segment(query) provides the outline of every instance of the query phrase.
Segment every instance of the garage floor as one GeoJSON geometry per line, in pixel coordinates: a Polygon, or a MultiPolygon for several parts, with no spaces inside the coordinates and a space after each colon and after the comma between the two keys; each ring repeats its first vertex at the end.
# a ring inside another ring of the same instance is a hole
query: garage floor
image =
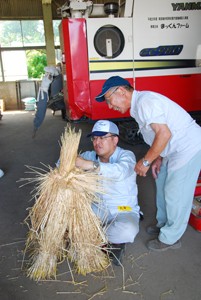
{"type": "MultiPolygon", "coordinates": [[[[0,299],[5,300],[29,300],[100,299],[107,300],[111,299],[128,300],[132,299],[157,300],[201,300],[201,233],[189,226],[182,239],[182,248],[158,254],[147,251],[146,244],[150,237],[146,232],[146,227],[155,221],[155,184],[150,174],[145,178],[138,178],[139,194],[139,202],[144,215],[144,220],[140,222],[140,231],[134,243],[127,246],[124,261],[124,268],[114,267],[105,273],[83,276],[70,273],[66,261],[59,265],[57,280],[35,282],[27,278],[22,266],[23,258],[23,251],[26,238],[27,228],[23,221],[27,215],[27,208],[33,206],[30,193],[34,187],[33,183],[20,188],[21,183],[19,179],[28,177],[26,165],[44,168],[42,163],[53,167],[59,156],[60,151],[59,140],[66,124],[62,119],[58,111],[54,117],[49,110],[44,121],[34,140],[32,136],[34,112],[19,111],[17,112],[5,112],[0,123],[0,166],[5,172],[5,176],[0,179],[0,299]]],[[[83,151],[92,149],[91,142],[86,138],[86,134],[91,130],[92,124],[88,123],[73,124],[77,128],[81,128],[83,132],[79,150],[83,151]]],[[[133,146],[120,141],[119,145],[131,149],[138,159],[148,150],[146,144],[133,146]]]]}

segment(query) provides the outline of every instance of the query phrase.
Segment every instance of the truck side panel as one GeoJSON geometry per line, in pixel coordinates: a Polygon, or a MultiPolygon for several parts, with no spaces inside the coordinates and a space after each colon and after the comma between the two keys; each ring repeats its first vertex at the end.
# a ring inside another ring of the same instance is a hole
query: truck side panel
{"type": "Polygon", "coordinates": [[[201,74],[187,74],[185,75],[176,75],[160,76],[142,77],[136,78],[136,87],[140,90],[151,90],[162,94],[168,97],[177,103],[181,106],[186,110],[190,112],[201,111],[201,87],[200,89],[201,83],[201,74]]]}
{"type": "Polygon", "coordinates": [[[64,50],[63,57],[64,55],[66,74],[64,74],[64,86],[66,90],[64,91],[67,110],[67,115],[69,119],[74,120],[78,120],[84,116],[91,117],[91,103],[89,85],[88,55],[87,46],[86,32],[85,19],[62,19],[63,38],[64,50]]]}
{"type": "Polygon", "coordinates": [[[159,92],[169,97],[180,105],[189,112],[194,111],[201,111],[201,91],[200,87],[201,81],[201,36],[200,32],[201,24],[201,2],[187,1],[180,1],[174,2],[170,0],[163,1],[163,3],[159,0],[145,1],[147,0],[135,0],[134,13],[133,17],[134,47],[134,66],[135,88],[139,90],[150,90],[159,92]]]}

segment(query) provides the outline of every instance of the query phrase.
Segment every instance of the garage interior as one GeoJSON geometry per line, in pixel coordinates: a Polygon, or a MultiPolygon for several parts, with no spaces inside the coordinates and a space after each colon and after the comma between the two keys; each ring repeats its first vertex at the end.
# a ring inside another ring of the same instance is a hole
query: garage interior
{"type": "MultiPolygon", "coordinates": [[[[13,80],[6,81],[4,77],[4,72],[2,58],[2,53],[9,51],[14,51],[40,49],[46,49],[47,65],[51,65],[55,66],[57,62],[55,54],[55,50],[59,48],[59,45],[54,43],[54,34],[52,20],[59,21],[62,19],[61,12],[61,7],[67,2],[63,0],[18,0],[20,1],[3,0],[0,4],[0,21],[26,21],[43,20],[44,24],[44,30],[45,44],[37,47],[28,45],[4,47],[1,42],[0,47],[0,65],[1,69],[0,72],[1,76],[0,85],[0,97],[3,102],[2,109],[9,110],[21,109],[23,107],[23,103],[21,103],[21,99],[30,96],[37,97],[38,87],[41,81],[40,79],[34,80],[19,80],[11,81],[13,80]],[[27,91],[29,88],[33,91],[31,94],[27,91]]],[[[103,1],[97,0],[92,3],[99,5],[109,1],[103,1]]],[[[114,1],[120,5],[123,5],[124,1],[119,1],[114,1]]]]}
{"type": "MultiPolygon", "coordinates": [[[[148,300],[200,300],[201,294],[200,274],[201,264],[200,256],[201,250],[201,232],[189,225],[181,240],[182,248],[159,253],[149,252],[146,245],[151,238],[146,231],[147,226],[155,222],[156,207],[155,202],[155,183],[150,172],[145,178],[137,178],[139,199],[139,204],[145,218],[140,221],[140,231],[134,243],[127,246],[122,268],[116,266],[104,273],[98,274],[79,275],[71,272],[67,263],[63,262],[59,265],[56,279],[36,282],[27,277],[24,268],[25,262],[24,250],[28,229],[24,221],[27,216],[27,209],[33,205],[32,192],[34,188],[34,183],[22,186],[21,179],[31,177],[26,166],[32,166],[48,170],[48,166],[54,167],[60,153],[60,138],[68,122],[61,117],[61,113],[57,112],[53,115],[51,109],[47,110],[45,119],[35,138],[32,138],[33,130],[34,111],[26,111],[21,107],[16,86],[16,81],[0,81],[0,98],[4,100],[2,104],[3,110],[3,117],[0,123],[0,168],[6,173],[0,180],[0,225],[1,230],[0,241],[0,300],[44,300],[99,299],[108,300],[112,299],[123,300],[139,299],[148,300]]],[[[0,0],[0,21],[9,20],[31,20],[43,19],[48,23],[49,19],[60,20],[56,10],[63,5],[65,1],[59,0],[0,0]]],[[[92,149],[92,144],[86,136],[93,126],[92,122],[76,122],[71,124],[76,130],[81,129],[82,133],[79,150],[84,151],[92,149]]],[[[46,41],[48,64],[56,64],[52,29],[47,26],[46,31],[46,41]]],[[[119,145],[134,152],[138,161],[147,151],[147,146],[144,142],[133,145],[120,140],[119,145]]],[[[38,90],[38,81],[30,84],[35,96],[38,90]]],[[[109,1],[93,1],[98,4],[109,1]]],[[[1,47],[0,52],[8,50],[1,47]]]]}
{"type": "MultiPolygon", "coordinates": [[[[200,282],[200,265],[201,233],[189,225],[181,241],[183,246],[179,249],[158,253],[148,251],[146,244],[152,237],[147,234],[146,227],[155,222],[155,183],[150,173],[144,178],[137,178],[140,207],[144,215],[144,220],[140,221],[140,230],[133,244],[128,244],[123,262],[124,269],[113,265],[113,271],[109,270],[105,273],[97,273],[84,276],[73,274],[73,279],[66,262],[61,263],[58,268],[56,280],[51,280],[35,282],[26,276],[24,267],[26,263],[23,256],[23,252],[27,236],[28,228],[24,222],[28,213],[27,209],[33,205],[34,201],[31,192],[34,188],[34,183],[20,187],[23,183],[20,179],[34,176],[28,173],[27,165],[44,169],[48,166],[54,167],[60,152],[59,139],[66,125],[58,111],[54,117],[49,109],[43,124],[34,139],[32,137],[34,113],[23,111],[6,111],[0,124],[1,143],[1,167],[6,174],[0,179],[1,200],[0,205],[0,222],[1,226],[0,247],[0,298],[4,300],[22,300],[89,299],[102,299],[106,300],[115,299],[123,300],[138,299],[154,300],[158,299],[173,300],[200,300],[201,289],[200,282]],[[125,281],[125,291],[123,287],[125,281]]],[[[82,135],[79,150],[84,151],[92,149],[92,144],[86,136],[90,131],[92,127],[91,123],[84,122],[72,125],[82,130],[82,135]]],[[[130,145],[120,140],[119,145],[134,152],[138,160],[147,152],[147,144],[130,145]]]]}

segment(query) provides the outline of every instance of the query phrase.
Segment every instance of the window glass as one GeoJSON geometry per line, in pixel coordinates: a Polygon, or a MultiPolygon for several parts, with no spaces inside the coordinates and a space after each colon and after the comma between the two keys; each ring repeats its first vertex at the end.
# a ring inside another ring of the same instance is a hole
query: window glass
{"type": "MultiPolygon", "coordinates": [[[[4,80],[7,81],[24,80],[34,78],[41,78],[44,73],[44,68],[47,64],[45,45],[45,40],[44,25],[43,20],[21,20],[16,21],[0,21],[0,53],[1,57],[0,64],[0,81],[3,81],[2,73],[4,76],[4,80]],[[19,46],[20,50],[16,50],[19,46]],[[11,50],[5,49],[3,48],[8,48],[11,50]]],[[[54,43],[57,48],[60,44],[59,33],[59,25],[62,20],[53,20],[54,43]]],[[[55,53],[56,63],[61,62],[61,49],[55,49],[55,53]]]]}
{"type": "Polygon", "coordinates": [[[37,46],[45,46],[44,27],[43,21],[41,20],[33,20],[29,21],[0,21],[0,33],[1,47],[16,47],[37,46]]]}
{"type": "Polygon", "coordinates": [[[33,20],[31,21],[21,21],[22,28],[22,32],[23,46],[44,46],[45,44],[45,40],[44,25],[42,20],[36,20],[38,21],[33,20]]]}
{"type": "Polygon", "coordinates": [[[21,29],[21,25],[20,21],[0,21],[0,39],[1,47],[22,47],[23,45],[22,34],[21,29]]]}
{"type": "Polygon", "coordinates": [[[61,64],[62,60],[62,53],[60,49],[55,49],[55,51],[56,63],[59,63],[60,62],[61,64]]]}
{"type": "MultiPolygon", "coordinates": [[[[45,40],[44,25],[42,20],[34,20],[28,21],[24,20],[26,21],[0,21],[0,35],[1,47],[16,47],[37,46],[45,46],[45,40]]],[[[53,24],[54,40],[55,45],[60,45],[59,34],[59,25],[61,21],[62,20],[53,20],[53,24]]]]}
{"type": "Polygon", "coordinates": [[[59,25],[61,22],[61,20],[53,20],[53,24],[54,38],[54,43],[56,46],[60,45],[59,29],[59,25]]]}
{"type": "Polygon", "coordinates": [[[3,68],[5,79],[5,81],[13,81],[17,80],[28,79],[28,75],[26,59],[26,54],[24,50],[20,50],[22,51],[2,51],[3,68]]]}
{"type": "Polygon", "coordinates": [[[0,82],[3,81],[2,71],[0,67],[0,82]]]}

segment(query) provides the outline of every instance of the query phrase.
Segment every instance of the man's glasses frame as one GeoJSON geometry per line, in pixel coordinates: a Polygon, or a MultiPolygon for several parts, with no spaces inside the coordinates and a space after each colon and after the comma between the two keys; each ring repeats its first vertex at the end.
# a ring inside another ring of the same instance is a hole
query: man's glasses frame
{"type": "Polygon", "coordinates": [[[114,135],[104,136],[95,136],[91,137],[91,141],[93,142],[97,140],[99,138],[101,141],[107,139],[107,138],[116,136],[118,135],[112,134],[114,135]]]}
{"type": "Polygon", "coordinates": [[[119,86],[115,88],[108,97],[104,97],[107,104],[110,104],[109,99],[114,93],[118,90],[119,86]]]}

